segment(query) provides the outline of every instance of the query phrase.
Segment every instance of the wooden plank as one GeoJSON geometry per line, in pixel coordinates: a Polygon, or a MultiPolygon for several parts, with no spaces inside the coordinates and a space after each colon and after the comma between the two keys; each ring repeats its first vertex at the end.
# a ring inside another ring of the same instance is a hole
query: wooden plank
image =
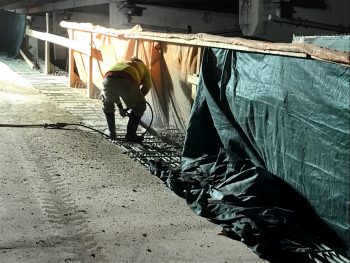
{"type": "Polygon", "coordinates": [[[348,55],[346,52],[341,52],[326,50],[310,44],[307,46],[300,46],[290,43],[282,43],[270,44],[259,41],[256,42],[242,39],[239,41],[231,40],[223,37],[215,36],[208,34],[188,35],[172,33],[141,32],[137,32],[133,30],[116,30],[109,28],[102,28],[63,21],[60,24],[62,28],[73,29],[83,32],[90,32],[118,38],[129,39],[138,39],[176,44],[180,44],[188,46],[193,46],[210,47],[234,50],[238,51],[259,53],[293,57],[309,58],[312,56],[319,60],[333,61],[342,64],[350,65],[348,55]]]}
{"type": "Polygon", "coordinates": [[[191,95],[192,103],[194,101],[197,93],[197,85],[194,85],[194,83],[191,87],[191,95]]]}
{"type": "Polygon", "coordinates": [[[200,39],[187,39],[176,37],[174,33],[170,34],[164,33],[159,33],[163,36],[145,35],[141,33],[128,33],[124,30],[115,30],[115,32],[112,30],[108,31],[100,30],[96,28],[85,28],[81,26],[77,23],[73,23],[62,21],[60,24],[62,28],[73,29],[83,32],[89,32],[101,34],[108,36],[120,38],[131,39],[139,39],[151,41],[165,42],[167,43],[188,45],[192,46],[209,47],[237,50],[238,51],[242,51],[260,53],[279,55],[294,57],[299,57],[306,58],[308,54],[297,52],[284,51],[272,50],[265,50],[256,48],[252,48],[241,45],[211,41],[200,39]]]}
{"type": "Polygon", "coordinates": [[[75,63],[74,56],[74,50],[71,48],[69,48],[69,67],[68,72],[69,70],[68,74],[69,78],[68,83],[68,87],[73,87],[75,83],[74,82],[74,67],[75,63]]]}
{"type": "Polygon", "coordinates": [[[35,66],[25,54],[20,48],[20,54],[25,61],[32,69],[36,68],[35,66]]]}
{"type": "Polygon", "coordinates": [[[196,46],[207,47],[211,47],[241,51],[260,53],[279,55],[294,57],[299,57],[306,58],[308,54],[296,52],[269,50],[256,49],[244,46],[226,43],[207,41],[199,39],[187,39],[175,38],[171,38],[152,36],[133,35],[129,35],[124,35],[124,38],[149,40],[176,44],[180,44],[196,46]]]}
{"type": "Polygon", "coordinates": [[[26,30],[26,35],[45,41],[46,41],[66,47],[87,55],[91,55],[91,48],[90,46],[80,42],[72,40],[71,39],[52,34],[32,30],[28,28],[26,30]]]}
{"type": "Polygon", "coordinates": [[[195,84],[193,85],[198,85],[199,81],[199,75],[197,74],[193,74],[195,75],[188,75],[187,78],[188,83],[195,84]]]}
{"type": "Polygon", "coordinates": [[[191,89],[191,96],[192,102],[194,101],[197,93],[197,87],[199,82],[199,78],[200,70],[202,59],[202,49],[204,49],[200,46],[198,47],[197,56],[197,61],[196,70],[194,75],[189,75],[187,79],[189,83],[191,83],[192,84],[191,89]]]}
{"type": "Polygon", "coordinates": [[[192,84],[191,87],[191,96],[192,102],[193,102],[196,96],[197,90],[197,86],[199,82],[199,76],[198,74],[194,74],[192,75],[188,75],[187,78],[188,83],[192,84]]]}

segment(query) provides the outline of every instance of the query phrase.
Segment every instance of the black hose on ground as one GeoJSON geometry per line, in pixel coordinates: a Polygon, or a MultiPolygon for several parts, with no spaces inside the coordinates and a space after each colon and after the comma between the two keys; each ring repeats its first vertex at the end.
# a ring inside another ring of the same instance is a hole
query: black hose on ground
{"type": "Polygon", "coordinates": [[[153,109],[152,108],[150,104],[148,104],[150,103],[146,101],[146,103],[150,109],[151,113],[151,119],[150,123],[143,133],[142,132],[141,136],[145,136],[149,131],[153,123],[154,115],[153,109]]]}
{"type": "MultiPolygon", "coordinates": [[[[71,123],[61,123],[57,122],[59,123],[55,123],[49,124],[48,123],[42,124],[0,124],[0,129],[1,127],[18,128],[37,128],[42,127],[48,129],[58,129],[63,128],[67,126],[78,126],[86,128],[101,134],[102,135],[108,138],[110,136],[92,127],[83,124],[71,123]]],[[[153,122],[154,115],[153,110],[150,104],[146,101],[146,103],[149,107],[151,111],[151,119],[150,123],[146,129],[141,135],[141,136],[145,136],[145,135],[150,129],[153,122]]]]}
{"type": "Polygon", "coordinates": [[[33,128],[44,127],[45,124],[0,124],[0,127],[8,127],[12,128],[10,127],[17,128],[33,128]]]}
{"type": "Polygon", "coordinates": [[[0,127],[19,128],[38,128],[42,127],[48,129],[58,129],[63,128],[67,126],[78,126],[86,128],[94,131],[99,133],[104,136],[109,137],[108,135],[92,127],[86,125],[73,123],[52,123],[50,124],[47,123],[43,124],[0,124],[0,127]]]}

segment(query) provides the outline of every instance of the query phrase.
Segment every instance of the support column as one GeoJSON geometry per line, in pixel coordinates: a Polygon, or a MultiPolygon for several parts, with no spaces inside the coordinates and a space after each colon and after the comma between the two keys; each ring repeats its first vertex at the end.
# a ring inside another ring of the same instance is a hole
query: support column
{"type": "Polygon", "coordinates": [[[198,48],[197,61],[196,70],[196,74],[198,74],[199,76],[200,70],[202,59],[202,48],[200,45],[198,48]]]}
{"type": "Polygon", "coordinates": [[[135,46],[134,55],[132,56],[138,57],[139,53],[139,39],[136,39],[135,42],[135,46]]]}
{"type": "Polygon", "coordinates": [[[117,0],[111,0],[110,4],[109,5],[109,12],[110,28],[121,29],[131,28],[129,26],[123,25],[127,23],[126,19],[123,14],[119,11],[119,5],[117,0]]]}
{"type": "MultiPolygon", "coordinates": [[[[62,19],[64,18],[62,14],[62,12],[58,12],[54,10],[53,12],[52,10],[52,33],[56,35],[63,36],[65,37],[66,29],[64,31],[60,26],[59,24],[62,19]]],[[[68,56],[67,50],[66,48],[57,44],[52,44],[53,46],[53,56],[54,60],[58,60],[62,61],[67,59],[67,54],[68,56]]],[[[64,68],[64,70],[68,70],[66,69],[64,68]]]]}
{"type": "Polygon", "coordinates": [[[90,51],[88,55],[87,73],[87,91],[86,96],[90,98],[93,98],[93,93],[92,95],[93,89],[92,66],[92,33],[88,33],[89,35],[89,41],[90,51]]]}
{"type": "MultiPolygon", "coordinates": [[[[45,74],[49,74],[50,72],[50,46],[48,41],[45,41],[45,67],[44,72],[45,74]]],[[[46,33],[49,33],[49,13],[46,13],[46,33]]]]}
{"type": "MultiPolygon", "coordinates": [[[[74,54],[74,50],[71,48],[69,48],[69,68],[68,75],[69,73],[68,87],[73,87],[75,83],[74,82],[74,69],[75,65],[74,54]]],[[[72,40],[74,40],[74,34],[75,32],[72,28],[72,40]]]]}
{"type": "Polygon", "coordinates": [[[198,48],[197,59],[197,63],[196,70],[195,74],[191,75],[188,76],[188,82],[192,84],[191,90],[191,94],[192,102],[193,102],[196,96],[197,92],[197,86],[198,88],[200,70],[202,59],[202,47],[199,46],[198,48]]]}

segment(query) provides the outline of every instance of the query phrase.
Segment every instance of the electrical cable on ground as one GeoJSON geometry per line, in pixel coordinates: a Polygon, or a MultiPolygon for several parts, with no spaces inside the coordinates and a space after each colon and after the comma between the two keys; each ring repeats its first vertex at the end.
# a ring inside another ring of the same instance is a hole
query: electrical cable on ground
{"type": "MultiPolygon", "coordinates": [[[[101,131],[94,128],[93,127],[82,124],[74,123],[66,123],[56,122],[58,123],[53,123],[47,124],[49,123],[41,124],[0,124],[0,129],[1,127],[16,128],[38,128],[42,127],[48,129],[58,129],[63,128],[67,126],[78,126],[86,128],[96,132],[108,138],[110,137],[110,136],[101,131]]],[[[146,103],[150,109],[151,113],[151,119],[150,123],[143,133],[142,132],[141,136],[145,136],[145,135],[150,129],[153,122],[153,119],[154,115],[153,110],[150,104],[146,101],[146,103]]]]}
{"type": "Polygon", "coordinates": [[[38,128],[42,127],[48,129],[58,129],[63,128],[67,126],[78,126],[86,128],[94,131],[99,133],[104,136],[109,137],[108,135],[94,128],[83,124],[69,123],[63,123],[59,122],[57,123],[53,123],[47,124],[49,123],[41,124],[0,124],[0,127],[17,128],[38,128]]]}

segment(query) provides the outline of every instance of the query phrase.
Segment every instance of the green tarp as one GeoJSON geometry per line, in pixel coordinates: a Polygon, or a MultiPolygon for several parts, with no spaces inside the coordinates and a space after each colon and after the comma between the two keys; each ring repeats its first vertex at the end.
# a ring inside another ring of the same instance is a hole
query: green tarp
{"type": "Polygon", "coordinates": [[[10,57],[14,57],[18,55],[20,50],[21,45],[23,40],[25,29],[25,15],[18,14],[10,12],[4,10],[0,10],[0,39],[1,37],[0,46],[0,53],[4,54],[10,57]]]}
{"type": "Polygon", "coordinates": [[[296,36],[293,38],[293,42],[298,43],[304,43],[316,45],[321,47],[325,47],[331,49],[343,51],[350,51],[350,35],[332,35],[330,36],[296,36]]]}
{"type": "Polygon", "coordinates": [[[332,248],[349,249],[350,236],[349,215],[349,142],[350,138],[349,129],[349,87],[350,71],[348,67],[327,62],[307,59],[207,48],[204,52],[198,91],[192,110],[183,152],[181,169],[169,171],[154,164],[151,170],[167,183],[176,193],[185,198],[194,212],[223,226],[226,234],[244,242],[263,258],[269,259],[282,257],[284,262],[294,257],[303,257],[302,263],[319,251],[320,247],[312,244],[323,243],[332,248]]]}

